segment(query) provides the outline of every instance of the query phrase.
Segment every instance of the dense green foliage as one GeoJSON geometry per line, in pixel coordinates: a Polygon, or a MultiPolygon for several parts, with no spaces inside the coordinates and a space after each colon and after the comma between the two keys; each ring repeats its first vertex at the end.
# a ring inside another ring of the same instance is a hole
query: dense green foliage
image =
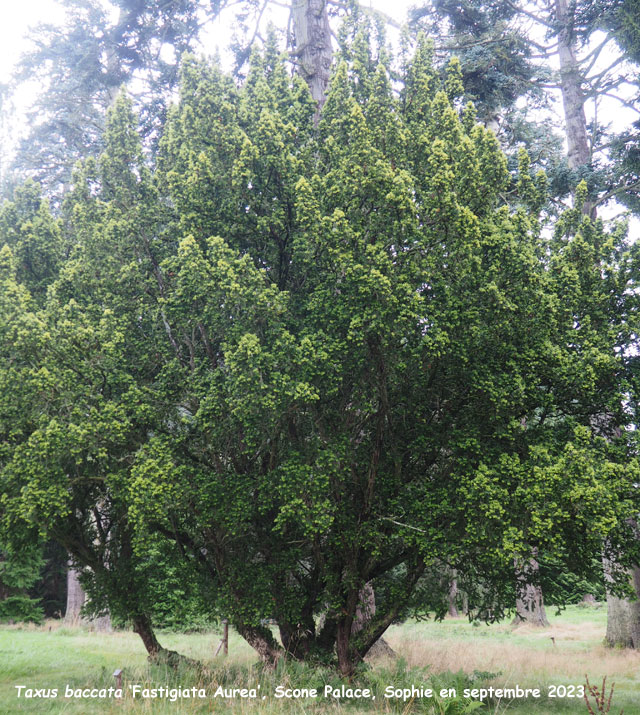
{"type": "Polygon", "coordinates": [[[154,173],[144,161],[130,101],[122,95],[110,113],[103,153],[78,169],[61,228],[27,186],[3,212],[3,247],[0,256],[1,531],[16,546],[54,537],[83,566],[94,609],[132,620],[153,613],[162,594],[184,592],[206,615],[224,614],[266,661],[277,658],[281,649],[261,621],[276,619],[284,649],[296,657],[333,658],[347,674],[393,620],[428,609],[439,598],[428,575],[444,567],[455,569],[472,608],[498,616],[512,602],[514,561],[535,554],[585,575],[604,544],[631,559],[629,516],[637,512],[637,468],[627,432],[625,356],[636,332],[638,254],[619,229],[609,234],[575,208],[564,213],[550,236],[538,220],[546,189],[543,175],[532,176],[526,153],[521,151],[515,205],[506,204],[507,163],[492,133],[476,123],[473,106],[462,106],[459,64],[452,61],[443,79],[432,67],[430,45],[422,39],[402,70],[399,96],[391,89],[384,52],[371,49],[366,31],[360,31],[335,72],[318,131],[310,121],[315,109],[303,80],[289,77],[273,40],[253,55],[247,80],[240,88],[214,65],[188,58],[183,62],[180,100],[169,116],[154,173]],[[367,582],[374,585],[378,610],[362,630],[351,633],[361,589],[367,582]]]}
{"type": "Polygon", "coordinates": [[[28,590],[38,578],[42,564],[42,557],[38,548],[29,548],[16,551],[10,547],[6,549],[0,549],[0,622],[8,622],[25,621],[40,622],[43,617],[43,611],[38,600],[29,597],[28,590]]]}

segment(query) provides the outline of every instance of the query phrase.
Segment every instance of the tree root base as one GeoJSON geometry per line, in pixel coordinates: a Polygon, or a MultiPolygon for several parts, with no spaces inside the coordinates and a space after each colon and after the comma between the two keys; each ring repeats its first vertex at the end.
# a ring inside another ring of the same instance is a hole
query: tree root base
{"type": "Polygon", "coordinates": [[[200,670],[205,670],[204,666],[200,661],[192,659],[175,651],[162,648],[157,652],[148,656],[149,663],[156,665],[165,665],[175,669],[182,667],[194,668],[200,670]]]}

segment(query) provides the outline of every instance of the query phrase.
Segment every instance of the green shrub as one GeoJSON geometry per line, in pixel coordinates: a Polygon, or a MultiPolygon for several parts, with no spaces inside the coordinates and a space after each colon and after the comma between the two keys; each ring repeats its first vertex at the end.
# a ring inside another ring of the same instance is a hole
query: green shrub
{"type": "Polygon", "coordinates": [[[33,622],[38,624],[42,622],[44,616],[42,608],[37,600],[24,596],[17,595],[15,596],[10,596],[0,602],[0,622],[33,622]]]}

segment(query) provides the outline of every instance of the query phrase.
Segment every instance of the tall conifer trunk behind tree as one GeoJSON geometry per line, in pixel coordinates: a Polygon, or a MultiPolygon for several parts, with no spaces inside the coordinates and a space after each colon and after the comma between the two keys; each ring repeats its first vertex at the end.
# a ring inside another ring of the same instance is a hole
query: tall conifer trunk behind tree
{"type": "Polygon", "coordinates": [[[292,13],[295,41],[295,49],[292,53],[297,64],[298,72],[308,85],[312,96],[317,104],[317,108],[314,118],[314,124],[317,125],[326,98],[332,62],[331,33],[328,16],[326,0],[292,0],[292,13]]]}
{"type": "MultiPolygon", "coordinates": [[[[575,14],[575,6],[571,5],[565,0],[556,0],[555,7],[556,19],[559,27],[558,34],[558,53],[560,68],[560,83],[565,121],[565,132],[568,150],[568,165],[572,169],[591,164],[591,152],[588,138],[586,118],[584,106],[585,98],[582,89],[583,76],[576,57],[574,28],[575,14]]],[[[595,207],[592,201],[586,200],[583,206],[583,213],[595,219],[595,207]]]]}
{"type": "Polygon", "coordinates": [[[574,21],[567,0],[556,0],[556,18],[559,26],[558,39],[558,51],[560,66],[560,79],[565,119],[565,129],[568,147],[568,161],[570,168],[575,168],[589,163],[591,159],[584,107],[585,100],[582,90],[582,77],[575,53],[575,42],[573,30],[574,21]]]}

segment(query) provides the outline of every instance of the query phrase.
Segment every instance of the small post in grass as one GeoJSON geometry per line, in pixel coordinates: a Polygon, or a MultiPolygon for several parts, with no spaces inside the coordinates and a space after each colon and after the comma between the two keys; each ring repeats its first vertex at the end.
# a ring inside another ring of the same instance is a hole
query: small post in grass
{"type": "Polygon", "coordinates": [[[114,677],[116,681],[116,685],[117,689],[122,689],[122,669],[119,668],[114,671],[113,676],[114,677]]]}
{"type": "Polygon", "coordinates": [[[218,655],[221,649],[223,649],[223,655],[226,657],[228,654],[228,646],[229,626],[228,619],[224,618],[222,622],[223,624],[223,635],[221,640],[219,644],[214,657],[218,655]]]}

